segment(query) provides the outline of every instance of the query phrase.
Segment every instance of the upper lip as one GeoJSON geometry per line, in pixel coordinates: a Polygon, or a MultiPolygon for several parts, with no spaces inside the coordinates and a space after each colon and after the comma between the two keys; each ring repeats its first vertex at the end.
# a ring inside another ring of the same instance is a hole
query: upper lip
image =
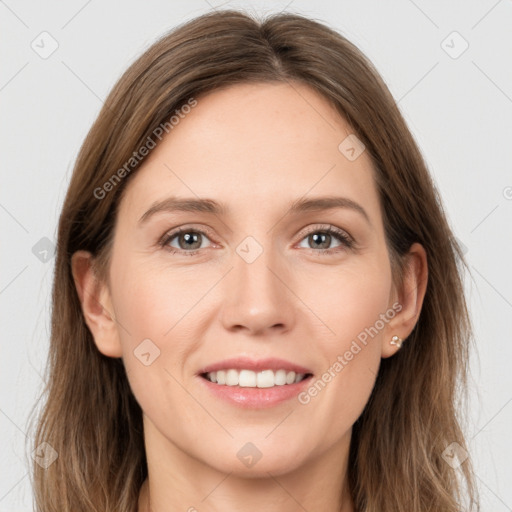
{"type": "Polygon", "coordinates": [[[305,374],[312,373],[308,368],[302,366],[283,359],[276,358],[254,359],[247,357],[236,357],[217,362],[204,367],[197,373],[202,374],[220,370],[235,369],[239,370],[246,369],[254,371],[273,370],[278,370],[283,369],[287,371],[293,371],[297,373],[305,374]]]}

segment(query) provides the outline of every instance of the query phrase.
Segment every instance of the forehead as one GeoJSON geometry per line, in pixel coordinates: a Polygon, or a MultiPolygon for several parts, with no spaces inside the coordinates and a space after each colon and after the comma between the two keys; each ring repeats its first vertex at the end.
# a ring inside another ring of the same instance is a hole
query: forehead
{"type": "Polygon", "coordinates": [[[181,116],[179,121],[148,156],[129,183],[124,195],[124,203],[133,206],[132,211],[169,195],[191,197],[213,197],[245,214],[257,205],[259,212],[269,209],[277,202],[290,202],[306,195],[343,195],[366,204],[370,211],[377,207],[378,199],[374,182],[371,159],[365,151],[356,159],[349,159],[343,149],[346,140],[352,141],[353,130],[328,101],[312,89],[302,84],[292,83],[259,83],[255,84],[239,84],[198,97],[196,106],[181,116]]]}

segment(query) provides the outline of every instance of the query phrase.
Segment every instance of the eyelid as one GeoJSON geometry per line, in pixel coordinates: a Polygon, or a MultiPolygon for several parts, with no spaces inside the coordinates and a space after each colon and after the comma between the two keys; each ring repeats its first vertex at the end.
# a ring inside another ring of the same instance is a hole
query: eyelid
{"type": "Polygon", "coordinates": [[[310,234],[318,232],[331,232],[340,236],[344,237],[348,239],[353,243],[355,243],[355,241],[351,235],[346,231],[331,224],[322,224],[320,223],[307,228],[299,233],[300,239],[299,241],[302,241],[302,239],[310,234]]]}

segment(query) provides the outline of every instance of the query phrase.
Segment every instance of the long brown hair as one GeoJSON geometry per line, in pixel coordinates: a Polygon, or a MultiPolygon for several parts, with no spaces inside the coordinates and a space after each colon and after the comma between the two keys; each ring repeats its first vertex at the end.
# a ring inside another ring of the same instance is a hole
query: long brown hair
{"type": "Polygon", "coordinates": [[[60,216],[53,288],[51,335],[44,406],[37,419],[34,448],[46,441],[59,456],[47,469],[34,462],[33,487],[38,512],[136,511],[139,490],[147,474],[141,410],[130,389],[121,359],[105,357],[97,349],[87,327],[72,276],[70,260],[73,253],[81,248],[95,254],[99,275],[106,279],[116,211],[124,188],[141,163],[137,161],[100,199],[98,192],[164,122],[194,97],[242,82],[281,82],[306,84],[326,98],[347,121],[367,149],[374,166],[394,279],[399,283],[405,255],[413,242],[419,242],[426,250],[429,268],[428,284],[419,320],[404,346],[395,356],[382,360],[377,380],[367,405],[354,426],[349,457],[349,485],[358,512],[394,512],[459,511],[463,503],[467,510],[478,508],[477,491],[469,458],[454,470],[443,455],[448,446],[467,451],[462,426],[461,405],[467,406],[466,385],[471,327],[463,290],[464,259],[448,225],[441,201],[416,144],[390,92],[371,63],[353,44],[325,24],[291,13],[276,14],[260,20],[239,11],[227,10],[203,15],[177,27],[156,42],[134,62],[115,85],[81,147],[60,216]]]}

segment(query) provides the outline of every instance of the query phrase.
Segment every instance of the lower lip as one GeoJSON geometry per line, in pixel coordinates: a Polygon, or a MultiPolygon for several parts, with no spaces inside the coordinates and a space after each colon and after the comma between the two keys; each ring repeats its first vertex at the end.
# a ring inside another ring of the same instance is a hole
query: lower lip
{"type": "Polygon", "coordinates": [[[310,376],[297,383],[276,386],[269,388],[252,388],[236,386],[222,385],[214,383],[203,377],[199,376],[199,378],[210,392],[216,396],[230,403],[239,407],[251,409],[260,409],[273,407],[289,400],[295,397],[308,386],[312,376],[310,376]]]}

